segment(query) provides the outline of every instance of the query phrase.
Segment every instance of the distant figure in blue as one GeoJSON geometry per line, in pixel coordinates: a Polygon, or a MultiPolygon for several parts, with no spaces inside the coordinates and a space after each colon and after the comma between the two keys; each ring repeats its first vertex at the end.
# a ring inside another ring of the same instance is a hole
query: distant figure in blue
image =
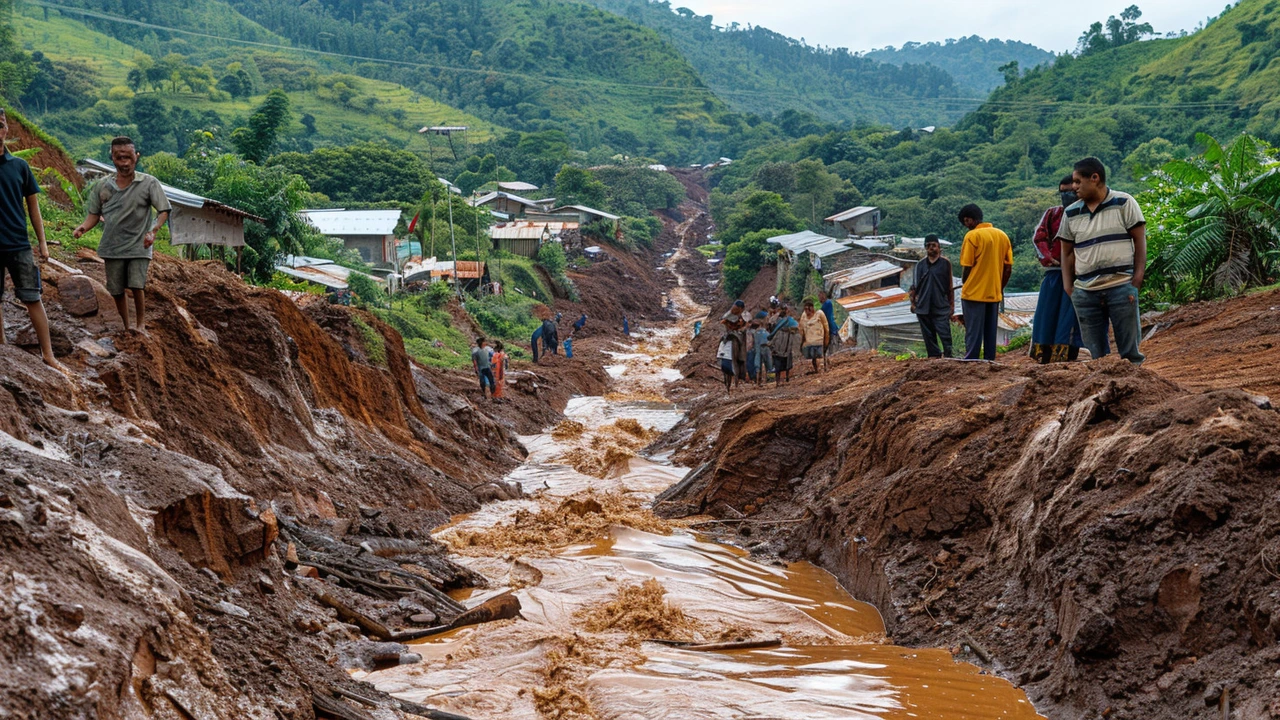
{"type": "Polygon", "coordinates": [[[624,336],[630,337],[630,335],[628,319],[626,315],[624,315],[622,321],[623,319],[623,330],[624,336]]]}
{"type": "Polygon", "coordinates": [[[824,349],[823,358],[824,371],[829,370],[829,357],[840,349],[841,341],[839,335],[839,328],[835,322],[834,303],[825,291],[819,291],[820,308],[822,313],[826,316],[829,330],[829,342],[824,349]]]}
{"type": "Polygon", "coordinates": [[[573,324],[573,334],[581,330],[585,325],[587,321],[588,317],[586,314],[582,314],[573,324]]]}
{"type": "Polygon", "coordinates": [[[533,359],[534,364],[538,363],[539,353],[539,345],[543,335],[543,326],[541,324],[533,333],[531,339],[531,344],[533,359]]]}

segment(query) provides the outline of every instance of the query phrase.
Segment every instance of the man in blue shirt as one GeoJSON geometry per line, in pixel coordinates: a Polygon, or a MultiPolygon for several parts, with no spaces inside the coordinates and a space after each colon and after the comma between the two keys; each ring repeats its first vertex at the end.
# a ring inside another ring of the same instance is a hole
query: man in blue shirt
{"type": "Polygon", "coordinates": [[[840,348],[841,341],[839,335],[839,329],[835,321],[834,306],[833,302],[825,291],[819,291],[820,306],[822,313],[826,316],[829,327],[829,335],[830,339],[823,356],[824,372],[829,370],[829,357],[840,348]]]}
{"type": "MultiPolygon", "coordinates": [[[[26,306],[41,349],[44,362],[55,369],[60,367],[53,354],[47,317],[41,301],[42,289],[40,273],[27,232],[28,214],[38,242],[36,249],[42,262],[47,261],[49,255],[38,200],[40,189],[28,164],[10,153],[3,145],[8,133],[8,117],[0,107],[0,148],[4,149],[0,161],[0,294],[3,294],[5,274],[12,281],[16,298],[26,306]]],[[[0,313],[0,344],[5,342],[3,317],[0,313]]]]}

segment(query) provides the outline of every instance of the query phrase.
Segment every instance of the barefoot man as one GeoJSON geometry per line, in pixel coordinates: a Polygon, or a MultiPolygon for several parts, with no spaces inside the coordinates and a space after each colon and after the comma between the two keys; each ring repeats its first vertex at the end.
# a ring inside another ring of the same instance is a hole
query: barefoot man
{"type": "Polygon", "coordinates": [[[145,286],[156,233],[167,222],[171,207],[159,181],[150,175],[135,172],[139,156],[133,141],[127,137],[116,137],[111,144],[111,158],[117,172],[100,180],[90,188],[86,202],[87,219],[72,232],[77,239],[102,221],[104,227],[97,254],[105,261],[106,284],[126,329],[130,328],[125,290],[129,290],[134,300],[135,316],[134,327],[140,331],[145,330],[145,286]],[[152,221],[152,209],[158,213],[152,221]]]}
{"type": "MultiPolygon", "coordinates": [[[[44,362],[54,368],[60,367],[53,354],[47,317],[41,301],[42,288],[39,269],[34,257],[37,252],[42,262],[47,260],[49,255],[42,218],[38,203],[39,187],[27,163],[11,154],[4,146],[8,131],[8,118],[0,107],[0,294],[3,294],[5,274],[12,281],[16,298],[26,306],[41,349],[44,362]],[[34,253],[27,232],[27,218],[28,214],[38,243],[34,253]]],[[[3,318],[0,314],[0,345],[5,342],[3,318]]]]}

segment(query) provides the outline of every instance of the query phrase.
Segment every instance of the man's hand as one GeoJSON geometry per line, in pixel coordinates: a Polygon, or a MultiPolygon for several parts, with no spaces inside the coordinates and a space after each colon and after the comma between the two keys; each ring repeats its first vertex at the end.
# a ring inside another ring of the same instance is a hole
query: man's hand
{"type": "Polygon", "coordinates": [[[1131,280],[1131,285],[1137,290],[1141,291],[1144,281],[1144,270],[1136,268],[1131,280]]]}
{"type": "Polygon", "coordinates": [[[82,225],[75,228],[72,234],[74,239],[79,239],[87,232],[86,228],[82,225]]]}
{"type": "Polygon", "coordinates": [[[150,231],[144,236],[143,240],[144,248],[150,249],[154,245],[156,235],[155,231],[150,231]]]}
{"type": "Polygon", "coordinates": [[[41,262],[47,262],[49,259],[49,252],[47,244],[45,241],[39,241],[36,251],[37,256],[41,262]]]}

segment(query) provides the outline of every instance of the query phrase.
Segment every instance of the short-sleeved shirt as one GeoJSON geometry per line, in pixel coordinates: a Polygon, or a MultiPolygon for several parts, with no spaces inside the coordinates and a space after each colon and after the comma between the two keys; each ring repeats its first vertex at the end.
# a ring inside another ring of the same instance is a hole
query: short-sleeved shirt
{"type": "Polygon", "coordinates": [[[1135,252],[1130,230],[1145,223],[1145,218],[1135,199],[1126,193],[1110,190],[1105,199],[1090,213],[1084,201],[1079,201],[1066,208],[1057,236],[1061,242],[1073,245],[1075,254],[1076,288],[1087,290],[1102,290],[1132,281],[1135,259],[1135,252]]]}
{"type": "Polygon", "coordinates": [[[931,262],[926,258],[918,262],[914,269],[915,308],[917,314],[931,315],[951,312],[954,288],[951,262],[946,258],[941,256],[935,261],[931,262]]]}
{"type": "Polygon", "coordinates": [[[144,246],[144,237],[152,229],[153,209],[158,213],[170,211],[171,206],[158,179],[144,173],[136,173],[133,182],[124,189],[119,189],[114,173],[94,184],[88,195],[85,209],[88,214],[103,216],[104,227],[98,250],[99,257],[106,259],[126,259],[151,258],[152,250],[144,246]]]}
{"type": "Polygon", "coordinates": [[[972,268],[964,283],[961,298],[973,302],[999,302],[1003,300],[1003,273],[1005,265],[1012,266],[1013,262],[1011,242],[1005,233],[995,228],[989,223],[981,223],[967,233],[963,241],[960,262],[962,266],[972,268]]]}
{"type": "Polygon", "coordinates": [[[27,230],[27,215],[25,199],[41,191],[27,162],[5,150],[0,158],[0,252],[10,252],[30,249],[31,245],[27,230]]]}
{"type": "Polygon", "coordinates": [[[491,369],[491,365],[492,349],[485,347],[473,347],[470,355],[477,370],[491,369]]]}

